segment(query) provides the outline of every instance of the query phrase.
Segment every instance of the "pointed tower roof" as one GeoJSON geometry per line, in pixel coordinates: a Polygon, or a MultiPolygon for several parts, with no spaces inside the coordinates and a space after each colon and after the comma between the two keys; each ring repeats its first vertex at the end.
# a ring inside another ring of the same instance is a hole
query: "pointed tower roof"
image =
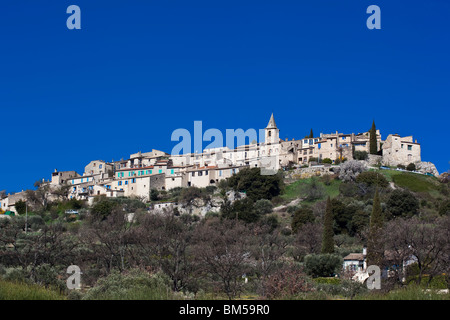
{"type": "Polygon", "coordinates": [[[275,122],[273,112],[271,116],[271,117],[267,126],[266,129],[277,129],[277,127],[275,122]]]}

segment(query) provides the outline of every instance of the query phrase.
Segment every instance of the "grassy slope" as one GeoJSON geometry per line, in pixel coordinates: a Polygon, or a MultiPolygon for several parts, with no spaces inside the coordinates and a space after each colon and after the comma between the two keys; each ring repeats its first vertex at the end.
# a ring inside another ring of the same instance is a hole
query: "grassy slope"
{"type": "MultiPolygon", "coordinates": [[[[307,184],[311,183],[311,178],[307,178],[309,179],[304,179],[298,180],[291,184],[287,185],[282,196],[281,197],[285,200],[293,200],[297,198],[301,197],[301,192],[302,188],[307,184]]],[[[319,181],[319,183],[323,185],[325,189],[326,194],[323,198],[324,200],[328,196],[333,198],[339,195],[339,186],[341,182],[340,180],[333,180],[330,185],[326,185],[319,181]]]]}
{"type": "Polygon", "coordinates": [[[380,172],[384,174],[388,180],[394,182],[395,185],[402,188],[406,188],[414,192],[426,193],[435,198],[439,196],[439,183],[437,178],[429,176],[413,173],[404,172],[395,170],[380,170],[380,172]]]}
{"type": "MultiPolygon", "coordinates": [[[[428,193],[432,196],[435,197],[439,195],[439,183],[437,178],[429,176],[407,172],[394,170],[380,170],[380,173],[386,176],[387,180],[395,183],[395,185],[402,188],[406,188],[414,192],[421,192],[428,193]]],[[[311,178],[298,180],[286,186],[282,196],[283,200],[292,200],[301,197],[301,193],[302,187],[311,182],[311,178]]],[[[324,184],[318,180],[325,188],[326,194],[323,200],[328,196],[333,198],[339,195],[339,186],[341,182],[340,180],[333,180],[329,186],[324,184]]]]}
{"type": "Polygon", "coordinates": [[[37,285],[33,285],[20,283],[16,283],[0,280],[0,300],[64,300],[65,296],[61,295],[56,291],[42,287],[37,285]]]}

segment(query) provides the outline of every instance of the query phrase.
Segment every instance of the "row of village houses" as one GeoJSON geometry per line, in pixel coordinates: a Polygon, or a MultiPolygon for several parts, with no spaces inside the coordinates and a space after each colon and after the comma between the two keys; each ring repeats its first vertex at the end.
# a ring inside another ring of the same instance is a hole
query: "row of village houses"
{"type": "MultiPolygon", "coordinates": [[[[322,134],[315,138],[306,138],[298,140],[280,140],[279,135],[279,130],[272,115],[265,130],[265,142],[246,145],[231,149],[226,147],[211,149],[206,149],[201,153],[197,153],[178,155],[171,155],[155,149],[150,152],[133,154],[126,160],[108,162],[100,160],[91,161],[86,167],[82,176],[74,171],[53,171],[51,181],[47,182],[51,188],[58,188],[64,185],[70,185],[69,198],[88,200],[99,195],[104,195],[108,197],[135,196],[148,199],[151,189],[162,190],[168,190],[178,187],[186,187],[193,186],[200,187],[215,186],[222,180],[230,177],[245,167],[265,167],[264,161],[268,158],[273,159],[272,165],[274,170],[293,164],[307,164],[312,159],[320,161],[328,157],[333,162],[341,158],[352,159],[353,151],[364,151],[369,152],[369,133],[353,134],[343,134],[338,132],[331,134],[322,134]]],[[[389,165],[406,164],[420,161],[420,144],[413,142],[412,137],[401,137],[397,135],[389,135],[386,140],[382,142],[380,133],[377,129],[377,139],[378,149],[382,147],[384,163],[389,165]]],[[[25,198],[24,191],[13,195],[9,195],[1,199],[1,207],[3,211],[15,211],[14,202],[25,198]]]]}

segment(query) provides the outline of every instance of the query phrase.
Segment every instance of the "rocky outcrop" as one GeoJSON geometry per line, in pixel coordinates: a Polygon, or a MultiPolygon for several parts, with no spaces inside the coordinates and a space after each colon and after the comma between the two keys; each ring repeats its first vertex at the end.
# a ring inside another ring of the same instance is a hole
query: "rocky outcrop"
{"type": "Polygon", "coordinates": [[[420,161],[422,162],[417,162],[415,163],[416,167],[416,171],[420,172],[421,173],[426,174],[428,173],[433,175],[437,177],[439,176],[439,174],[434,164],[430,162],[426,162],[420,161]]]}

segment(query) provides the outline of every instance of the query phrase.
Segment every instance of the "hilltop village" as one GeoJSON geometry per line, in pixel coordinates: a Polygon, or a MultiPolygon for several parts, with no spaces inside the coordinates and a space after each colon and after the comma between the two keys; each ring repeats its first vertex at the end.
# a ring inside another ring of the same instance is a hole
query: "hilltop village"
{"type": "MultiPolygon", "coordinates": [[[[220,181],[228,178],[247,167],[263,167],[265,158],[270,157],[276,159],[274,170],[297,168],[302,169],[331,167],[347,160],[355,159],[378,165],[405,167],[412,163],[417,172],[437,176],[438,172],[432,162],[421,162],[421,145],[411,136],[402,137],[397,134],[389,134],[383,141],[380,131],[376,129],[376,154],[370,152],[370,131],[362,133],[330,133],[317,136],[311,135],[302,139],[282,140],[273,113],[265,129],[265,141],[236,147],[235,149],[224,148],[206,149],[201,153],[193,153],[178,155],[173,155],[157,150],[144,153],[140,152],[130,155],[128,160],[112,161],[94,160],[85,166],[84,172],[80,174],[75,171],[54,171],[51,175],[51,180],[41,182],[39,187],[46,186],[55,191],[65,186],[67,190],[66,195],[68,199],[91,200],[96,196],[117,197],[137,197],[145,201],[149,199],[152,188],[159,191],[193,186],[201,188],[218,185],[220,181]]],[[[1,210],[15,212],[15,202],[26,199],[24,191],[13,194],[2,194],[1,210]]]]}

